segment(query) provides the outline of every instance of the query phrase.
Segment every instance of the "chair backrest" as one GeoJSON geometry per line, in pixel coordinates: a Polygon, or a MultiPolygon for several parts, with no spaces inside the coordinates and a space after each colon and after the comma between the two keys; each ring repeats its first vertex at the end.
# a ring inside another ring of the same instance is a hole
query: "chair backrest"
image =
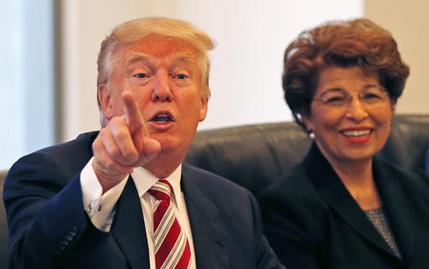
{"type": "MultiPolygon", "coordinates": [[[[258,124],[200,131],[196,135],[188,153],[186,162],[226,177],[250,190],[255,194],[273,182],[280,175],[288,173],[292,167],[302,160],[308,149],[311,141],[303,131],[293,122],[277,122],[279,123],[258,124]]],[[[425,170],[425,153],[429,146],[429,115],[396,115],[393,121],[391,134],[387,143],[377,156],[391,163],[415,170],[425,170]]]]}

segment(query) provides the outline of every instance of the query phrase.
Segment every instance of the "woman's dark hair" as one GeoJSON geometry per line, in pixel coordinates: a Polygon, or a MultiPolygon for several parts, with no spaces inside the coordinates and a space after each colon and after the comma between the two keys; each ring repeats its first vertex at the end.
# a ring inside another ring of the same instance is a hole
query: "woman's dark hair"
{"type": "Polygon", "coordinates": [[[284,55],[284,65],[282,83],[285,99],[294,116],[296,122],[305,129],[301,117],[311,114],[310,108],[311,102],[318,84],[319,74],[325,68],[330,66],[343,67],[358,67],[366,74],[374,74],[378,76],[380,83],[387,91],[392,101],[396,102],[403,92],[406,80],[409,75],[409,68],[402,60],[395,41],[391,33],[369,20],[363,18],[347,21],[330,22],[309,30],[302,32],[287,48],[284,55]]]}

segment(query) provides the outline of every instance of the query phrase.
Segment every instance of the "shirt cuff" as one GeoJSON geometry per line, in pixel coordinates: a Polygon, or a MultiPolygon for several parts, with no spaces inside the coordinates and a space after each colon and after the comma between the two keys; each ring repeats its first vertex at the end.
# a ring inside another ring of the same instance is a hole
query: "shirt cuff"
{"type": "Polygon", "coordinates": [[[94,158],[91,158],[90,160],[83,169],[80,176],[80,181],[81,185],[84,208],[91,221],[96,228],[102,231],[106,232],[110,231],[111,223],[113,222],[114,210],[116,204],[124,188],[127,181],[128,175],[124,177],[122,181],[102,195],[102,187],[94,171],[92,164],[94,158]]]}

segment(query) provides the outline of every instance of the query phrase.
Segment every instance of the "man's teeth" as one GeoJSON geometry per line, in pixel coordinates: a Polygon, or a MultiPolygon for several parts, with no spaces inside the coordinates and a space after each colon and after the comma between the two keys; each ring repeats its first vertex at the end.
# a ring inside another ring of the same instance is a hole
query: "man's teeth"
{"type": "Polygon", "coordinates": [[[353,130],[343,131],[342,133],[347,136],[357,136],[355,137],[361,136],[365,136],[370,134],[371,132],[371,130],[367,129],[369,130],[353,130]]]}
{"type": "Polygon", "coordinates": [[[159,114],[155,116],[154,121],[170,121],[171,119],[170,115],[163,113],[161,114],[159,114]]]}

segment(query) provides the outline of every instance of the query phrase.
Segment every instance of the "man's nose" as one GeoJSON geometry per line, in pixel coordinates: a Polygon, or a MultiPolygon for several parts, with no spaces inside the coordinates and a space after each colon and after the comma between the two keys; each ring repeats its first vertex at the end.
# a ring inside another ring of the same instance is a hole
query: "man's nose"
{"type": "Polygon", "coordinates": [[[346,116],[356,121],[359,121],[364,119],[368,117],[368,112],[366,108],[364,103],[357,97],[352,97],[347,107],[347,112],[346,116]]]}
{"type": "Polygon", "coordinates": [[[170,80],[168,72],[164,70],[159,70],[156,74],[155,76],[155,80],[153,85],[152,94],[152,100],[156,102],[169,102],[173,99],[173,95],[170,86],[170,80]]]}

